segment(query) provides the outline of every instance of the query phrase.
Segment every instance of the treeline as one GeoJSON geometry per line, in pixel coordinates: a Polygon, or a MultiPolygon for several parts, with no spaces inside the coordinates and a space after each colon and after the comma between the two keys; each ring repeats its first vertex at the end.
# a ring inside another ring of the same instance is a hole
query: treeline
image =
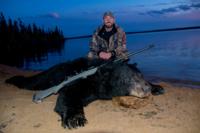
{"type": "Polygon", "coordinates": [[[64,43],[64,37],[62,31],[57,28],[56,26],[54,30],[45,30],[42,28],[36,26],[36,24],[31,24],[25,25],[20,19],[16,20],[6,19],[3,14],[4,13],[0,13],[0,63],[15,66],[22,67],[24,64],[24,62],[31,61],[35,61],[39,62],[46,57],[49,52],[59,52],[62,50],[64,43]]]}

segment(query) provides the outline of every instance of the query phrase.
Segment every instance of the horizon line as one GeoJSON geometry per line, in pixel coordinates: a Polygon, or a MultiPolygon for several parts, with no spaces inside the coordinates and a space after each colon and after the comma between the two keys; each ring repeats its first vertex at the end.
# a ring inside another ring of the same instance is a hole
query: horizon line
{"type": "MultiPolygon", "coordinates": [[[[200,26],[190,26],[188,27],[178,27],[174,28],[160,29],[147,30],[137,31],[133,31],[125,32],[127,35],[134,34],[150,33],[157,32],[161,32],[174,31],[187,30],[200,29],[200,26]]],[[[80,39],[85,38],[89,38],[93,36],[91,35],[83,35],[79,36],[75,36],[69,37],[64,37],[64,40],[80,39]]]]}

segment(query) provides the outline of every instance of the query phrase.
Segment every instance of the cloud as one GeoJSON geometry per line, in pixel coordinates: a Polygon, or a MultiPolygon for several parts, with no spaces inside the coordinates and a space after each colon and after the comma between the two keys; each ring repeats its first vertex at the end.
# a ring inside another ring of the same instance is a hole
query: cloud
{"type": "Polygon", "coordinates": [[[191,6],[185,5],[181,5],[177,7],[177,8],[181,10],[186,11],[191,9],[191,6]]]}
{"type": "MultiPolygon", "coordinates": [[[[177,8],[165,8],[167,9],[157,10],[151,10],[147,12],[146,13],[146,14],[151,15],[160,15],[168,13],[173,13],[178,11],[177,8]]],[[[143,14],[145,14],[144,12],[143,14]]]]}
{"type": "Polygon", "coordinates": [[[198,9],[200,9],[200,3],[196,4],[192,4],[191,7],[198,9]]]}
{"type": "Polygon", "coordinates": [[[53,13],[50,13],[38,16],[41,17],[52,18],[59,19],[60,17],[61,16],[57,13],[55,12],[51,12],[53,13]]]}
{"type": "Polygon", "coordinates": [[[58,13],[54,12],[52,13],[50,13],[49,16],[55,18],[60,18],[60,15],[58,13]]]}
{"type": "Polygon", "coordinates": [[[163,9],[160,11],[164,14],[165,13],[170,13],[177,12],[177,8],[169,8],[165,9],[163,9]]]}
{"type": "Polygon", "coordinates": [[[186,5],[186,4],[173,7],[163,9],[159,10],[150,10],[144,13],[139,13],[142,15],[151,15],[149,16],[157,15],[161,15],[173,13],[178,13],[184,11],[189,11],[194,9],[198,10],[196,9],[200,9],[200,3],[196,3],[198,4],[194,4],[186,5]]]}

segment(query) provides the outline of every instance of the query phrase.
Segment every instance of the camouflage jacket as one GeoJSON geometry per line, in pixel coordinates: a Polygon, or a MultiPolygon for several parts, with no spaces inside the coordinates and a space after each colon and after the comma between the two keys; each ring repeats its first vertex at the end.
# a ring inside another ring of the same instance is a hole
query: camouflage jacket
{"type": "Polygon", "coordinates": [[[126,36],[125,32],[119,27],[120,26],[114,25],[116,29],[116,32],[110,36],[109,40],[107,41],[99,35],[99,33],[104,27],[102,26],[98,27],[96,31],[94,33],[92,37],[92,39],[90,45],[90,52],[88,53],[88,57],[93,58],[98,58],[99,51],[100,52],[102,51],[114,53],[114,56],[118,58],[127,58],[126,40],[126,36]]]}

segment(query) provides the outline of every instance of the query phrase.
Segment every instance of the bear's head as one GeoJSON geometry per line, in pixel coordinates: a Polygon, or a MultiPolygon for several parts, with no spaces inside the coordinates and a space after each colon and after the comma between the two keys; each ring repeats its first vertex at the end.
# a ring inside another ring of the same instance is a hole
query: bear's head
{"type": "Polygon", "coordinates": [[[102,92],[97,94],[103,94],[108,97],[123,96],[134,96],[142,98],[149,96],[151,93],[151,85],[146,81],[141,73],[137,68],[135,65],[130,65],[125,63],[122,63],[118,64],[113,64],[109,67],[104,67],[102,71],[102,68],[100,74],[98,74],[97,79],[101,82],[97,83],[101,86],[101,89],[98,88],[97,90],[102,92]]]}

